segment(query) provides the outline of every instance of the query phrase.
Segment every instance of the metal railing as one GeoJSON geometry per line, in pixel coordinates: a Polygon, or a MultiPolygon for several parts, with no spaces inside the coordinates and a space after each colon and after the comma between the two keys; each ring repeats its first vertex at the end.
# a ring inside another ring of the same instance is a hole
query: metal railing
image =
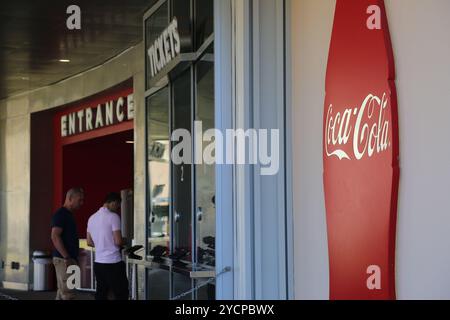
{"type": "MultiPolygon", "coordinates": [[[[126,268],[130,286],[130,300],[138,300],[139,296],[138,266],[141,266],[148,270],[160,269],[173,270],[177,269],[173,266],[173,262],[169,259],[163,258],[157,262],[144,260],[143,257],[138,257],[134,254],[141,251],[144,249],[142,248],[133,252],[135,258],[133,259],[126,255],[126,268]]],[[[209,279],[176,296],[170,297],[170,300],[178,300],[196,292],[200,289],[215,282],[217,278],[226,273],[231,272],[231,267],[226,267],[216,274],[216,270],[209,270],[201,268],[193,268],[190,270],[184,270],[184,273],[188,272],[189,278],[197,280],[202,279],[209,279]]]]}

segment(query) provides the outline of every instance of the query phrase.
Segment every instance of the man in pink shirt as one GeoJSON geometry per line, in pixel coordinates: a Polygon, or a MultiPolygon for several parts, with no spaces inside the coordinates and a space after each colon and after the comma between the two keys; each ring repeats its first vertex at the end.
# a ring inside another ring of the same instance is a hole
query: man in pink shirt
{"type": "Polygon", "coordinates": [[[107,300],[109,292],[112,292],[115,300],[128,300],[129,295],[125,264],[122,260],[121,249],[123,242],[121,231],[121,222],[118,213],[121,203],[121,198],[119,194],[115,193],[109,193],[106,198],[103,206],[98,212],[91,216],[88,222],[87,235],[87,241],[88,245],[96,248],[94,270],[97,282],[96,300],[107,300]]]}

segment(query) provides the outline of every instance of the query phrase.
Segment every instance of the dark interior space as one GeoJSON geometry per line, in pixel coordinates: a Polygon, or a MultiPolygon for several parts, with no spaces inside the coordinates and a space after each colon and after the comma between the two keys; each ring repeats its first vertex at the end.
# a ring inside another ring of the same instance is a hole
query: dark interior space
{"type": "Polygon", "coordinates": [[[76,213],[76,218],[79,236],[83,240],[86,236],[87,222],[90,216],[96,212],[103,204],[103,200],[109,192],[119,192],[122,190],[133,188],[134,174],[133,162],[134,158],[134,145],[129,142],[134,140],[133,131],[131,130],[69,145],[63,147],[63,188],[64,192],[73,187],[82,187],[85,192],[85,202],[80,211],[76,213]]]}

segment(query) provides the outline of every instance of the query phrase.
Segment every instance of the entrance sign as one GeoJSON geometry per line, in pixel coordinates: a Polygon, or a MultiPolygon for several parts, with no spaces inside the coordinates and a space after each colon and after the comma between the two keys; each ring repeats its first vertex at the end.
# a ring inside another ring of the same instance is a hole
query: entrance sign
{"type": "MultiPolygon", "coordinates": [[[[104,161],[101,165],[102,169],[95,169],[100,162],[97,153],[107,150],[118,150],[114,156],[113,163],[132,163],[132,159],[125,155],[126,150],[130,148],[126,142],[133,139],[134,117],[133,83],[130,79],[113,87],[78,101],[59,107],[53,115],[53,204],[54,210],[59,208],[64,197],[63,192],[75,184],[88,189],[95,185],[95,176],[99,174],[104,174],[113,162],[104,161]],[[82,180],[80,175],[73,174],[73,168],[77,167],[80,162],[80,170],[87,174],[82,180]],[[81,178],[81,182],[74,182],[77,178],[81,178]],[[80,153],[73,150],[85,150],[80,153]],[[94,178],[85,180],[89,176],[94,178]],[[85,162],[87,158],[89,165],[85,162]]],[[[113,180],[119,184],[130,185],[130,180],[125,181],[125,176],[120,174],[113,180]]],[[[99,183],[106,183],[104,178],[98,178],[99,183]]],[[[82,234],[86,231],[78,230],[82,234]]],[[[111,184],[110,180],[107,184],[111,184]]]]}
{"type": "Polygon", "coordinates": [[[328,233],[330,276],[330,299],[395,299],[395,251],[397,204],[399,179],[399,142],[398,119],[394,61],[384,3],[382,0],[337,0],[326,78],[326,94],[324,110],[324,137],[323,141],[324,185],[328,233]]]}
{"type": "Polygon", "coordinates": [[[132,120],[134,119],[134,105],[133,94],[130,94],[124,97],[120,97],[116,100],[112,100],[99,104],[95,107],[89,107],[73,112],[61,116],[60,122],[61,124],[61,137],[66,137],[75,135],[113,125],[132,120]]]}

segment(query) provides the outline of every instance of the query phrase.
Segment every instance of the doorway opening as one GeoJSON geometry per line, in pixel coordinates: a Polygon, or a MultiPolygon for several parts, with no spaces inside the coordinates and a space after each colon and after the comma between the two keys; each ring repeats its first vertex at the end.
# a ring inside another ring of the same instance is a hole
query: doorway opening
{"type": "Polygon", "coordinates": [[[125,238],[132,239],[133,235],[134,144],[134,105],[132,84],[128,81],[111,89],[70,105],[34,114],[31,119],[31,161],[30,230],[30,250],[50,252],[54,249],[50,239],[52,214],[63,205],[66,193],[70,188],[81,187],[85,193],[85,201],[81,209],[74,214],[80,243],[79,265],[81,269],[81,289],[95,290],[95,279],[93,273],[94,252],[86,244],[87,223],[90,216],[97,212],[102,205],[106,195],[112,191],[122,194],[122,207],[119,213],[122,221],[122,233],[125,238]]]}
{"type": "Polygon", "coordinates": [[[83,207],[76,213],[76,217],[78,232],[80,239],[85,239],[87,222],[90,216],[94,213],[103,205],[102,201],[108,192],[119,192],[123,190],[129,190],[133,189],[134,160],[133,131],[129,130],[124,132],[113,134],[98,138],[67,145],[63,147],[63,190],[66,191],[73,187],[82,187],[85,193],[85,199],[83,207]]]}

